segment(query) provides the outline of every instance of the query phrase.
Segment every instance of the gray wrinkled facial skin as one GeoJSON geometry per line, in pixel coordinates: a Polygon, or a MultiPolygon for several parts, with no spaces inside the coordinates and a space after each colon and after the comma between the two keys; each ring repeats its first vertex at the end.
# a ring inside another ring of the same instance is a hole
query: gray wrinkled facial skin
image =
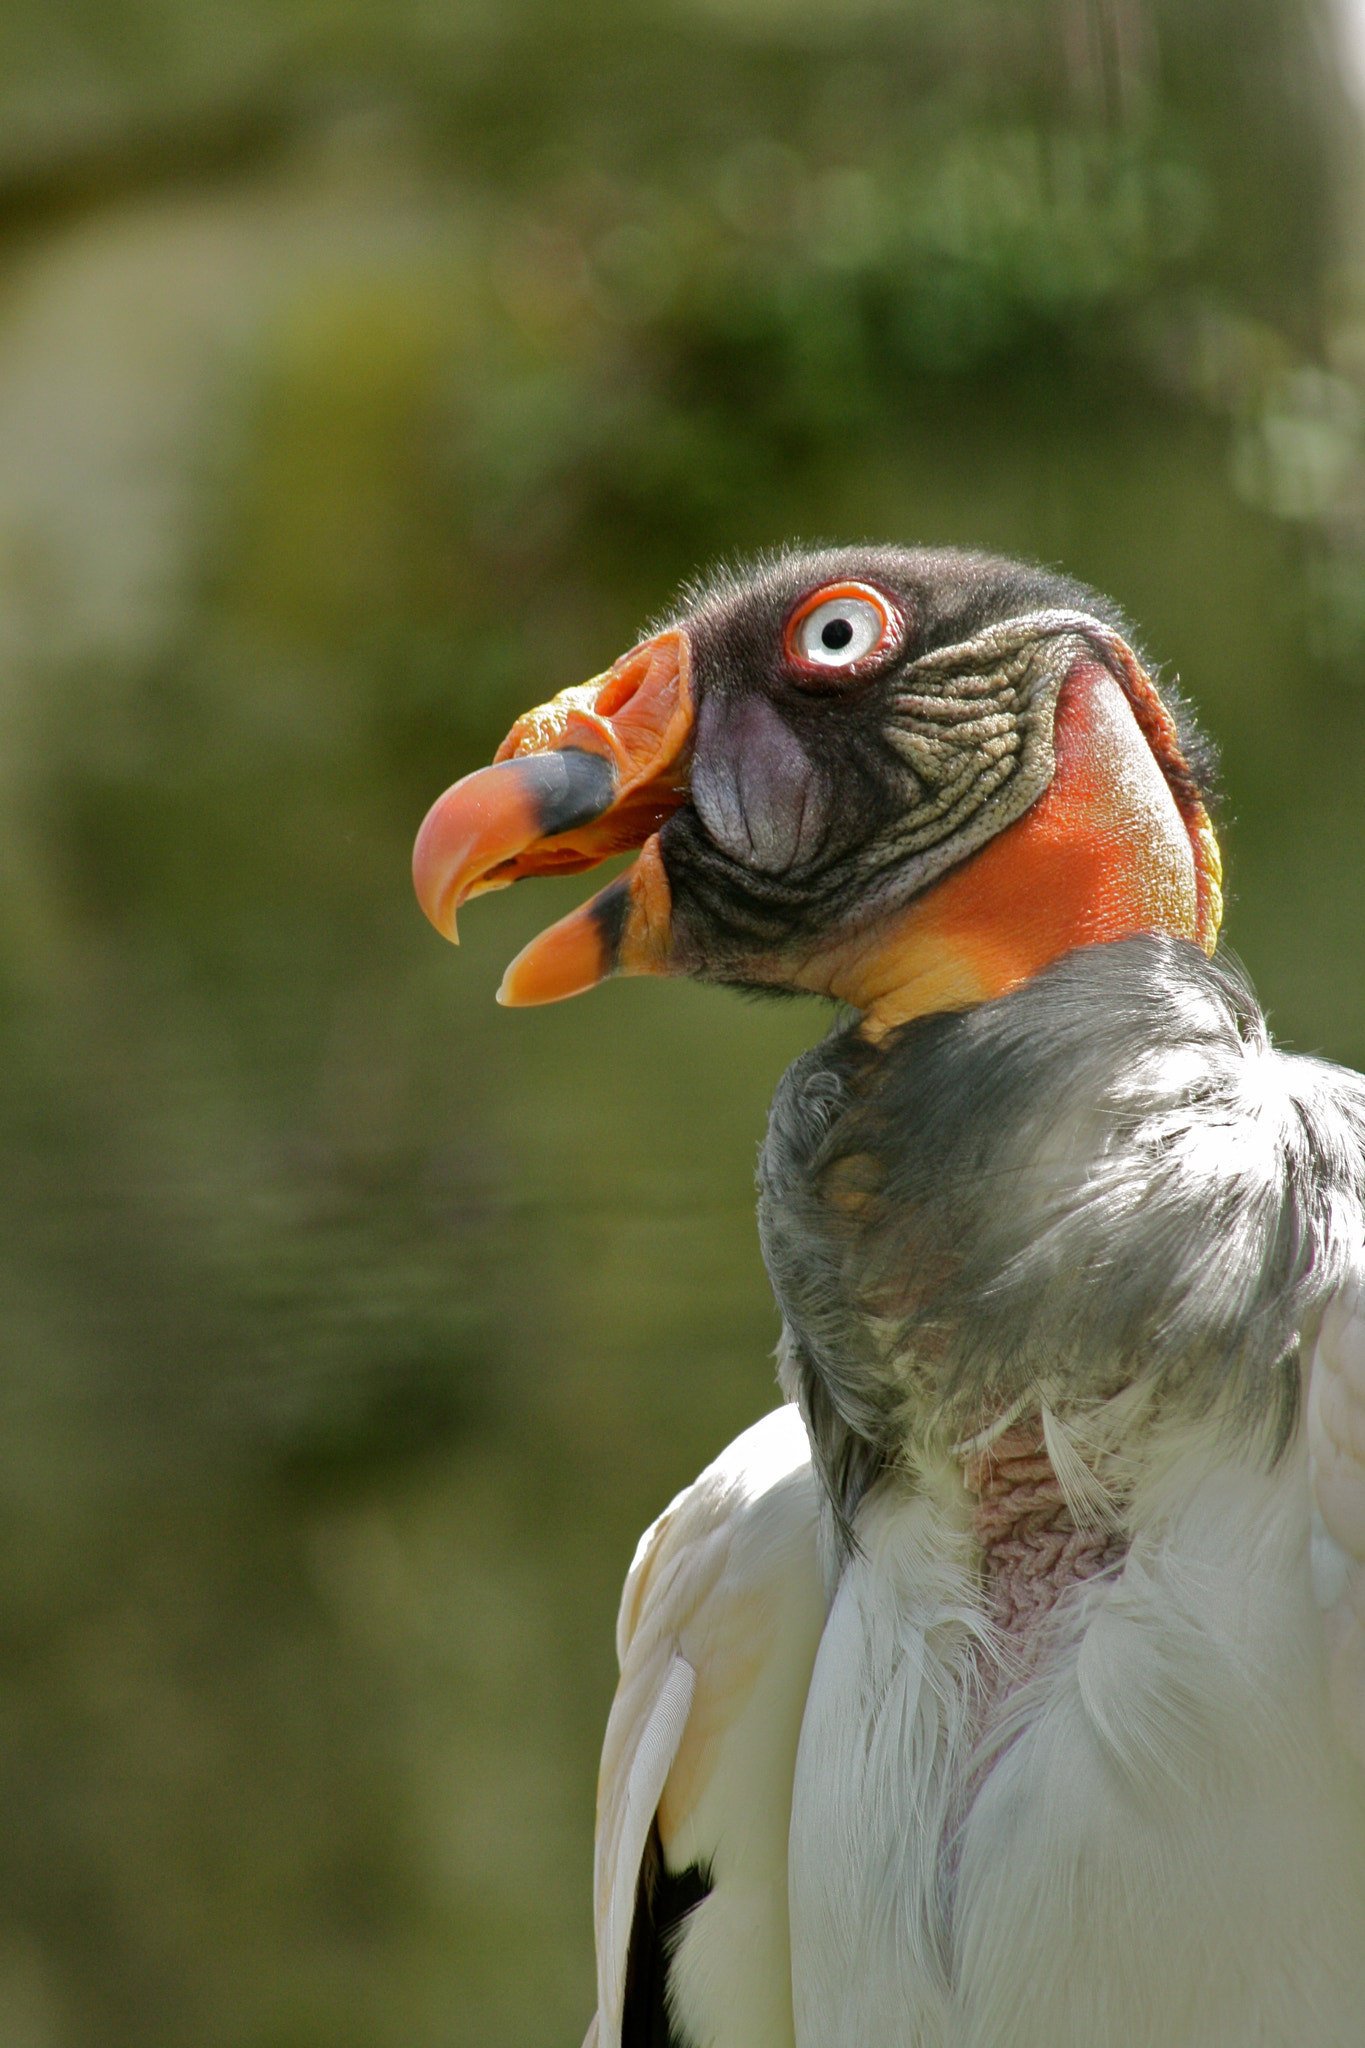
{"type": "Polygon", "coordinates": [[[760,1164],[760,1226],[766,1264],[784,1317],[784,1375],[800,1398],[825,1486],[845,1543],[861,1496],[914,1442],[965,1434],[1025,1394],[1085,1405],[1145,1380],[1167,1405],[1204,1413],[1218,1403],[1278,1451],[1298,1413],[1298,1336],[1344,1279],[1365,1231],[1365,1078],[1325,1063],[1276,1053],[1245,976],[1224,956],[1212,963],[1184,940],[1143,937],[1076,950],[1015,991],[969,1012],[915,1019],[874,1048],[845,1028],[798,1060],[780,1083],[760,1164]]]}
{"type": "MultiPolygon", "coordinates": [[[[1114,636],[1133,637],[1113,605],[1069,579],[1000,558],[943,550],[854,548],[782,555],[715,578],[693,590],[664,625],[682,627],[688,637],[697,717],[689,802],[662,828],[661,849],[672,893],[675,958],[682,969],[708,978],[762,985],[782,982],[784,964],[892,913],[1022,814],[1052,780],[1052,727],[1061,681],[1078,656],[1109,661],[1114,636]],[[822,673],[814,687],[785,657],[784,628],[796,604],[822,585],[841,581],[869,583],[889,597],[905,623],[897,643],[864,674],[822,673]]],[[[1200,747],[1186,721],[1186,753],[1200,747]]]]}

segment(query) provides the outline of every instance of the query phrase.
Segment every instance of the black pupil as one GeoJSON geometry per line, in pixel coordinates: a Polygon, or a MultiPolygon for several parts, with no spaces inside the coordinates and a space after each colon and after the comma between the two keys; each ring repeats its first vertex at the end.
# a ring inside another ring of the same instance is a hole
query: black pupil
{"type": "Polygon", "coordinates": [[[853,639],[853,627],[847,619],[835,618],[825,624],[820,635],[822,646],[831,651],[837,651],[846,647],[853,639]]]}

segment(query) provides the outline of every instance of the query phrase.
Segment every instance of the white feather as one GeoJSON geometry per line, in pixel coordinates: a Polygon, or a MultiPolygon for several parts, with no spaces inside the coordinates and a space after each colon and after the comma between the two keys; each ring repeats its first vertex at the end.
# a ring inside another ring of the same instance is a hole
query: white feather
{"type": "Polygon", "coordinates": [[[1069,1511],[1078,1528],[1116,1531],[1122,1526],[1122,1517],[1108,1489],[1081,1455],[1074,1433],[1056,1417],[1048,1403],[1042,1402],[1041,1414],[1045,1448],[1069,1511]]]}
{"type": "Polygon", "coordinates": [[[695,1862],[711,1871],[711,1892],[684,1924],[670,1967],[670,2000],[683,2036],[701,2048],[792,2048],[787,1882],[787,1834],[796,1744],[809,1675],[826,1610],[817,1558],[818,1494],[800,1414],[786,1406],[747,1431],[672,1504],[641,1540],[623,1595],[618,1631],[621,1679],[607,1732],[599,1790],[596,1884],[599,2010],[588,2039],[594,2048],[619,2048],[627,1952],[642,1856],[656,1816],[666,1867],[676,1872],[695,1862]]]}
{"type": "Polygon", "coordinates": [[[1141,1388],[1075,1415],[1043,1414],[1047,1449],[1077,1521],[1110,1526],[1120,1501],[1131,1544],[1121,1575],[1082,1586],[1057,1616],[1048,1655],[995,1712],[983,1739],[980,1661],[994,1646],[960,1473],[953,1461],[877,1487],[859,1513],[857,1543],[825,1622],[817,1554],[818,1495],[798,1417],[788,1408],[747,1434],[663,1516],[642,1545],[621,1607],[622,1680],[604,1759],[599,1858],[600,2003],[592,2048],[617,2048],[628,1914],[655,1798],[667,1865],[710,1864],[714,1890],[684,1925],[670,1976],[675,2026],[694,2048],[1361,2048],[1365,2035],[1365,1778],[1350,1750],[1365,1726],[1365,1310],[1356,1284],[1329,1308],[1315,1343],[1306,1429],[1271,1471],[1253,1450],[1238,1453],[1223,1416],[1167,1417],[1141,1388]]]}
{"type": "Polygon", "coordinates": [[[798,2048],[914,2043],[919,2048],[1360,2048],[1365,2020],[1365,1781],[1337,1740],[1329,1712],[1320,1628],[1308,1590],[1307,1470],[1302,1444],[1271,1472],[1229,1456],[1226,1435],[1212,1419],[1151,1434],[1130,1478],[1132,1546],[1121,1578],[1084,1586],[1058,1622],[1049,1659],[1012,1696],[985,1749],[972,1749],[974,1648],[987,1633],[946,1481],[910,1497],[884,1489],[869,1499],[816,1665],[799,1755],[792,1830],[793,1955],[798,2048]],[[956,1855],[952,1821],[968,1806],[956,1855]]]}
{"type": "Polygon", "coordinates": [[[1307,1393],[1307,1432],[1312,1503],[1311,1580],[1326,1636],[1330,1692],[1336,1725],[1344,1742],[1365,1763],[1365,1282],[1359,1274],[1325,1311],[1314,1349],[1307,1393]]]}
{"type": "Polygon", "coordinates": [[[696,1687],[696,1672],[681,1655],[672,1657],[644,1727],[629,1768],[603,1940],[608,1969],[599,1991],[603,2022],[609,2040],[620,2033],[621,1999],[640,1868],[658,1805],[688,1719],[696,1687]]]}

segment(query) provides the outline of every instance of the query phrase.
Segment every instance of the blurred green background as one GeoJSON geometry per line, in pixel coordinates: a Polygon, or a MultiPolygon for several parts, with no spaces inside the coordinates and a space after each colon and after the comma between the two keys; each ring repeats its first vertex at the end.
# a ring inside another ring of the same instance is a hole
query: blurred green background
{"type": "Polygon", "coordinates": [[[1289,1042],[1365,1064],[1365,262],[1353,18],[1301,0],[120,0],[10,0],[0,16],[0,1089],[3,1103],[0,2048],[528,2048],[577,2041],[591,2009],[590,1855],[596,1749],[612,1688],[614,1602],[638,1530],[732,1433],[771,1404],[774,1320],[752,1229],[752,1163],[774,1079],[824,1017],[668,983],[624,983],[543,1013],[493,1007],[501,964],[574,893],[536,883],[470,911],[458,956],[425,926],[409,894],[408,848],[428,801],[488,755],[516,711],[608,665],[687,573],[717,554],[798,536],[982,542],[1062,564],[1124,602],[1224,744],[1231,936],[1289,1042]]]}

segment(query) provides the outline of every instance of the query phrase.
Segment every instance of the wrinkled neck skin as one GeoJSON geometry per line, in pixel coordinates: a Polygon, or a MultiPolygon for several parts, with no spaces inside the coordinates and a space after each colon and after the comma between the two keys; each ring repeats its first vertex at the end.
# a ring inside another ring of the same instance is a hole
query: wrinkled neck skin
{"type": "Polygon", "coordinates": [[[873,1041],[916,1016],[967,1008],[1007,993],[1074,948],[1152,932],[1196,941],[1199,910],[1195,860],[1189,836],[1169,787],[1116,681],[1096,660],[1075,663],[1060,693],[1053,729],[1055,769],[1047,790],[1025,815],[891,919],[883,919],[797,969],[796,981],[863,1011],[862,1033],[873,1041]]]}
{"type": "Polygon", "coordinates": [[[765,1258],[783,1317],[782,1379],[803,1408],[826,1496],[835,1564],[854,1552],[859,1507],[873,1486],[956,1492],[963,1528],[972,1530],[1002,1624],[1054,1589],[1121,1556],[1125,1476],[1142,1433],[1200,1416],[1219,1418],[1231,1454],[1276,1457],[1298,1414],[1298,1335],[1340,1283],[1365,1224],[1365,1083],[1313,1062],[1276,1055],[1245,979],[1186,940],[1149,936],[1078,948],[1004,995],[968,1010],[921,1017],[870,1041],[854,1025],[798,1058],[779,1086],[760,1164],[760,1225],[765,1258]]]}

